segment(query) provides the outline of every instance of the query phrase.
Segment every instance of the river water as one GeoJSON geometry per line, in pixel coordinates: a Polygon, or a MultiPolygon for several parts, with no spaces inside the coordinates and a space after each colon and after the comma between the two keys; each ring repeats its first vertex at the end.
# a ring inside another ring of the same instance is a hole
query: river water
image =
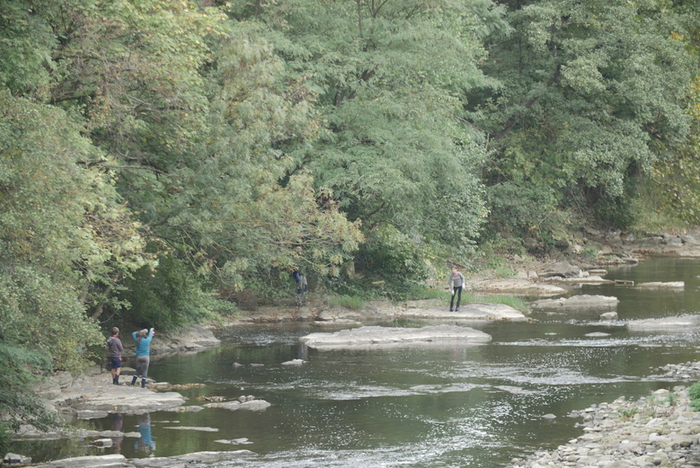
{"type": "MultiPolygon", "coordinates": [[[[203,383],[201,387],[181,391],[191,405],[202,405],[196,397],[253,395],[273,404],[262,412],[209,409],[188,413],[155,412],[149,415],[153,444],[143,444],[126,437],[119,447],[98,452],[81,442],[20,443],[13,450],[36,457],[120,452],[128,458],[177,455],[196,451],[251,450],[255,456],[214,466],[225,467],[299,468],[304,467],[503,467],[513,458],[525,456],[539,449],[552,449],[582,433],[576,419],[568,416],[572,411],[625,396],[635,399],[661,387],[669,389],[680,383],[661,376],[660,366],[698,360],[697,331],[630,333],[623,324],[629,320],[699,313],[700,260],[666,258],[647,261],[632,267],[610,269],[607,278],[640,282],[685,281],[684,290],[646,290],[614,285],[585,285],[571,294],[595,294],[619,297],[619,322],[603,326],[597,320],[600,312],[534,313],[530,323],[491,323],[473,326],[494,337],[487,345],[437,348],[420,347],[388,350],[328,351],[307,350],[299,346],[299,337],[318,330],[307,325],[252,326],[228,330],[220,336],[223,346],[201,353],[156,360],[151,366],[151,378],[176,384],[203,383]],[[281,365],[295,357],[308,361],[301,367],[281,365]],[[224,445],[218,440],[247,439],[247,445],[224,445]],[[173,430],[179,426],[197,427],[202,430],[173,430]]],[[[126,432],[146,427],[144,416],[126,415],[81,423],[83,427],[104,430],[119,426],[126,432]]],[[[417,322],[387,325],[420,326],[417,322]]]]}

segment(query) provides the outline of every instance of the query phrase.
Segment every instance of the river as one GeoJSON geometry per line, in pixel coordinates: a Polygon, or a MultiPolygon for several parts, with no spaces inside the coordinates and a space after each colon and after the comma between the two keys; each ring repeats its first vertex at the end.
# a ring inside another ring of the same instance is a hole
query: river
{"type": "MultiPolygon", "coordinates": [[[[303,349],[298,343],[299,337],[316,330],[309,325],[251,326],[226,330],[220,336],[223,346],[201,353],[156,360],[151,366],[151,378],[176,384],[201,383],[206,385],[181,391],[191,405],[201,404],[197,397],[253,395],[272,404],[267,410],[257,412],[210,409],[188,413],[157,412],[149,414],[153,444],[142,445],[132,438],[124,438],[119,447],[98,452],[80,442],[20,442],[13,449],[39,459],[50,456],[122,452],[127,458],[176,455],[190,452],[248,449],[257,455],[215,466],[280,468],[323,467],[500,467],[540,449],[551,449],[581,434],[577,419],[567,416],[573,411],[623,396],[637,398],[659,388],[672,388],[680,383],[661,376],[660,366],[698,360],[697,331],[630,333],[624,325],[629,320],[698,313],[700,260],[665,258],[645,261],[636,266],[610,269],[607,278],[640,282],[685,281],[684,290],[647,290],[615,285],[584,285],[574,294],[595,294],[619,297],[619,322],[603,326],[591,312],[533,313],[531,323],[491,323],[475,326],[494,337],[490,344],[474,346],[351,351],[322,351],[303,349]],[[281,365],[295,357],[307,361],[303,366],[281,365]],[[240,439],[245,444],[229,446],[218,441],[240,439]],[[203,429],[174,430],[177,425],[203,429]]],[[[87,428],[105,430],[119,424],[125,433],[145,426],[143,416],[126,415],[81,423],[87,428]]],[[[386,325],[419,326],[418,322],[386,325]]]]}

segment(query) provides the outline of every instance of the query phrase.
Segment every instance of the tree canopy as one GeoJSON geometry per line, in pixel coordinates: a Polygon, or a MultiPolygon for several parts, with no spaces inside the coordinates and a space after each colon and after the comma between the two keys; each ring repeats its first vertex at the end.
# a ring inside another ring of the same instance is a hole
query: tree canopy
{"type": "MultiPolygon", "coordinates": [[[[697,72],[697,58],[688,53],[686,42],[680,39],[692,19],[681,9],[676,10],[667,2],[557,2],[529,2],[510,11],[509,16],[514,32],[507,36],[494,34],[488,60],[483,68],[488,75],[497,77],[503,84],[483,100],[478,108],[483,119],[483,128],[489,132],[494,157],[490,162],[487,177],[494,208],[509,204],[509,186],[535,191],[531,201],[544,202],[543,211],[565,207],[580,211],[591,209],[598,220],[625,228],[631,223],[625,214],[636,183],[642,174],[648,174],[662,153],[678,146],[688,136],[690,121],[685,104],[693,77],[697,72]]],[[[499,219],[502,224],[519,224],[518,229],[539,226],[539,220],[526,216],[521,219],[499,219]]]]}

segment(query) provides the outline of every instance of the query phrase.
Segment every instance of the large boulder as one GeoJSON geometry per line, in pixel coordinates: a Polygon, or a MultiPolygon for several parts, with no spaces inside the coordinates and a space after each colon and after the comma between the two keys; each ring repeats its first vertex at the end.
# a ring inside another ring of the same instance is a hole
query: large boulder
{"type": "Polygon", "coordinates": [[[571,264],[565,261],[561,262],[558,262],[547,266],[538,273],[539,277],[544,278],[576,278],[581,277],[583,272],[580,267],[571,264]]]}
{"type": "MultiPolygon", "coordinates": [[[[151,343],[151,355],[170,354],[184,352],[195,352],[219,346],[221,342],[214,335],[211,330],[201,325],[192,325],[192,326],[174,333],[158,333],[151,343]]],[[[128,337],[130,344],[134,342],[132,338],[128,337]]],[[[126,339],[122,338],[123,342],[126,339]]]]}

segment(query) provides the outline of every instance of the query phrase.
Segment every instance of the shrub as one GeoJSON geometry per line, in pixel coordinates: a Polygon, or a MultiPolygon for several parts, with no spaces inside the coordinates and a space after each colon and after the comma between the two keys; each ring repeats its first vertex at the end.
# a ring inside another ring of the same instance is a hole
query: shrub
{"type": "Polygon", "coordinates": [[[406,281],[423,282],[428,276],[428,266],[425,261],[425,256],[418,244],[392,226],[385,226],[367,237],[367,242],[362,245],[356,257],[356,267],[368,277],[384,280],[390,283],[402,283],[406,281]]]}
{"type": "Polygon", "coordinates": [[[143,267],[134,274],[133,279],[127,280],[127,291],[121,295],[131,306],[132,315],[137,324],[164,330],[176,329],[188,323],[195,323],[212,315],[213,300],[211,295],[203,291],[201,280],[187,267],[186,263],[173,257],[165,256],[160,258],[157,270],[152,271],[150,267],[143,267]]]}
{"type": "Polygon", "coordinates": [[[353,310],[357,310],[363,308],[366,302],[361,298],[356,296],[350,296],[344,295],[340,296],[332,297],[329,301],[331,305],[335,306],[339,306],[353,310]]]}
{"type": "Polygon", "coordinates": [[[700,382],[697,382],[691,386],[688,391],[691,400],[690,405],[695,411],[700,411],[700,382]]]}

